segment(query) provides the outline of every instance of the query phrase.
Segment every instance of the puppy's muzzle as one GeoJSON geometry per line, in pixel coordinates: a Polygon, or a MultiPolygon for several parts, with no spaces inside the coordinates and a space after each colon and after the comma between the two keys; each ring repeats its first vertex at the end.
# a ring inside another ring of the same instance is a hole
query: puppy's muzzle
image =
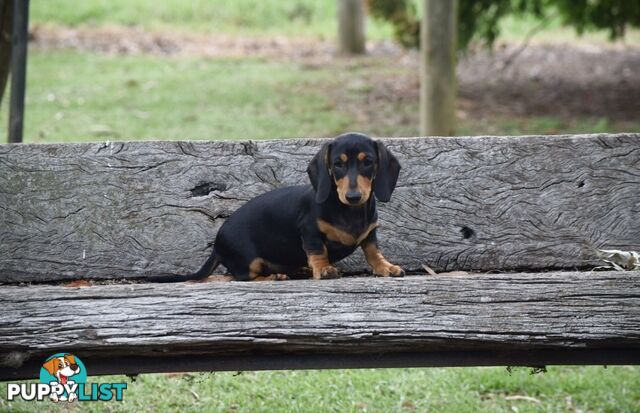
{"type": "Polygon", "coordinates": [[[360,192],[354,191],[350,191],[346,193],[346,199],[349,203],[350,204],[356,205],[360,203],[362,198],[362,194],[360,192]]]}

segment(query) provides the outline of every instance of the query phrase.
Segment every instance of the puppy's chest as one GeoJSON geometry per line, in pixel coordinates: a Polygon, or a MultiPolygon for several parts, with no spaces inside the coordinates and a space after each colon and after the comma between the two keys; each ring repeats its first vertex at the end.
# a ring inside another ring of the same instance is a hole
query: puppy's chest
{"type": "Polygon", "coordinates": [[[329,222],[322,219],[317,220],[318,228],[325,236],[329,241],[346,246],[355,247],[361,244],[374,229],[378,226],[377,222],[369,223],[371,222],[354,222],[329,222]]]}

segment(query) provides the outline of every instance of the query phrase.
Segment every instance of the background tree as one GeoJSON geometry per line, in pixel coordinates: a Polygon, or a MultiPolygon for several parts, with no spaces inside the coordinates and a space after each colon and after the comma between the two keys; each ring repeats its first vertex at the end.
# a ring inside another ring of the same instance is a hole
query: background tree
{"type": "Polygon", "coordinates": [[[13,9],[13,0],[0,0],[0,101],[1,103],[10,70],[12,35],[13,9]]]}
{"type": "Polygon", "coordinates": [[[455,73],[456,61],[457,14],[458,0],[424,0],[424,14],[421,27],[420,86],[420,134],[425,135],[435,135],[446,136],[454,134],[457,90],[455,73]]]}
{"type": "Polygon", "coordinates": [[[339,48],[342,53],[361,54],[365,52],[365,23],[364,0],[338,0],[338,32],[339,48]]]}
{"type": "MultiPolygon", "coordinates": [[[[555,15],[560,17],[562,24],[574,27],[579,34],[589,30],[608,30],[611,40],[624,36],[627,27],[640,27],[640,1],[636,0],[459,0],[458,15],[458,48],[464,48],[473,40],[479,40],[489,45],[493,44],[500,31],[499,23],[505,17],[512,15],[528,15],[540,19],[545,19],[555,15]]],[[[420,19],[415,0],[368,0],[370,13],[376,18],[389,21],[393,26],[396,39],[406,47],[418,47],[420,38],[420,19]]]]}

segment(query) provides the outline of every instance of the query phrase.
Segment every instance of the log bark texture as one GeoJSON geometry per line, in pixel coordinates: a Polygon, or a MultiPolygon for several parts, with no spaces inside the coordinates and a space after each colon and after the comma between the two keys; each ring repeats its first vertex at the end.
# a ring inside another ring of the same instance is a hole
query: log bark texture
{"type": "Polygon", "coordinates": [[[239,370],[246,368],[337,367],[497,364],[596,364],[640,363],[640,272],[547,273],[390,278],[350,277],[340,280],[189,284],[121,284],[74,288],[59,286],[7,286],[0,288],[0,356],[0,379],[35,376],[43,359],[56,351],[68,351],[82,358],[93,374],[177,370],[239,370]],[[127,359],[127,365],[115,360],[127,359]]]}
{"type": "MultiPolygon", "coordinates": [[[[250,198],[277,187],[308,182],[305,168],[323,140],[300,139],[265,141],[121,142],[45,145],[0,145],[0,282],[35,282],[76,279],[140,278],[159,273],[189,273],[197,270],[207,257],[217,230],[231,213],[250,198]]],[[[583,268],[598,265],[592,247],[638,250],[640,240],[640,135],[634,134],[566,136],[418,138],[383,139],[403,165],[397,188],[388,204],[379,203],[380,245],[387,258],[410,271],[420,270],[425,263],[437,271],[583,268]]],[[[347,272],[361,272],[369,270],[359,251],[339,265],[347,272]]]]}

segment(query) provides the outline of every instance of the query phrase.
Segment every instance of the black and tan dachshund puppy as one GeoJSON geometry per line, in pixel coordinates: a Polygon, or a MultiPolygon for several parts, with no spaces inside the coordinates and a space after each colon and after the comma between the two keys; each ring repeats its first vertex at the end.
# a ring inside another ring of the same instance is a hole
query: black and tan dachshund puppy
{"type": "Polygon", "coordinates": [[[360,246],[375,276],[401,276],[405,274],[401,268],[388,262],[379,251],[376,233],[377,222],[376,201],[388,202],[395,187],[401,165],[382,143],[360,133],[346,133],[323,145],[311,161],[307,169],[311,185],[293,186],[274,190],[252,199],[230,216],[220,229],[214,242],[214,251],[203,267],[196,273],[188,276],[162,275],[150,279],[157,282],[174,282],[207,277],[221,262],[237,280],[281,280],[305,266],[311,267],[314,279],[337,278],[340,273],[332,264],[353,253],[360,246]]]}

